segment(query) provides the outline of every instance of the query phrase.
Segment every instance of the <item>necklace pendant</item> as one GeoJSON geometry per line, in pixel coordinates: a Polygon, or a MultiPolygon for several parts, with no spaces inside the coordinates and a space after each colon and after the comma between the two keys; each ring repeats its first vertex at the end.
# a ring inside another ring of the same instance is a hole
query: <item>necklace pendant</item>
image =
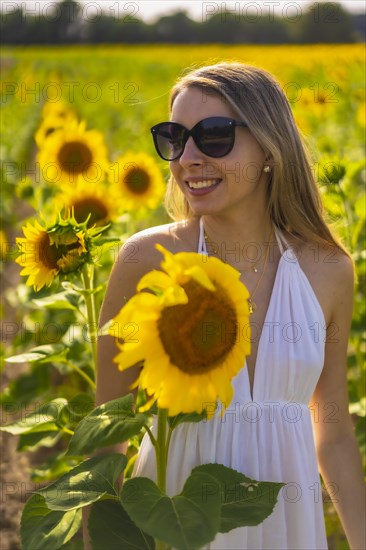
{"type": "Polygon", "coordinates": [[[253,314],[256,310],[256,305],[251,299],[250,297],[248,300],[249,312],[249,314],[253,314]]]}

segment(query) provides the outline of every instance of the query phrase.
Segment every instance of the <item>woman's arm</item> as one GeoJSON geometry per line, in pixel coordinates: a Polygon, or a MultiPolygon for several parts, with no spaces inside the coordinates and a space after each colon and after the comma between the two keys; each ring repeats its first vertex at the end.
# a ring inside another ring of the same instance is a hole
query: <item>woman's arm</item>
{"type": "MultiPolygon", "coordinates": [[[[112,270],[100,314],[99,325],[101,327],[118,313],[123,306],[136,292],[136,286],[140,278],[149,270],[158,267],[159,254],[155,251],[151,239],[141,239],[135,236],[128,240],[122,248],[112,270]],[[132,249],[135,254],[130,254],[132,249]]],[[[96,384],[96,406],[130,393],[130,385],[138,378],[139,370],[137,366],[121,372],[113,360],[119,350],[116,346],[114,336],[101,336],[98,340],[98,370],[96,384]]],[[[83,528],[84,550],[92,550],[87,529],[90,507],[85,507],[83,511],[83,528]]],[[[98,450],[95,454],[115,452],[120,453],[127,453],[128,441],[98,450]]],[[[132,391],[136,400],[137,390],[132,391]]],[[[123,476],[117,481],[121,484],[123,480],[123,476]]]]}
{"type": "Polygon", "coordinates": [[[314,421],[315,438],[320,471],[326,485],[332,489],[331,497],[344,528],[351,550],[360,550],[366,548],[365,529],[365,486],[360,454],[354,431],[354,427],[348,409],[347,374],[347,347],[352,316],[353,296],[353,268],[349,259],[342,254],[333,272],[330,288],[333,305],[325,351],[325,361],[323,371],[312,399],[312,405],[320,414],[314,421]],[[330,416],[330,411],[335,413],[330,416]]]}

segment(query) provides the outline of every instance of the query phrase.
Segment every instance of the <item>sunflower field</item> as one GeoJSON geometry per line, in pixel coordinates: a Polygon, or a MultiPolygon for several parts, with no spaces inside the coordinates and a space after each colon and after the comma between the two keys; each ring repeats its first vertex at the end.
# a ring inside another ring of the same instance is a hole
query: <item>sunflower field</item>
{"type": "MultiPolygon", "coordinates": [[[[223,60],[237,60],[267,69],[278,79],[293,109],[296,120],[312,152],[314,174],[321,190],[328,219],[353,255],[357,274],[353,321],[348,353],[348,377],[350,405],[361,449],[365,457],[365,421],[366,413],[364,352],[366,345],[364,292],[366,272],[365,225],[366,218],[364,189],[366,176],[364,153],[366,108],[365,99],[364,47],[360,45],[284,46],[117,46],[2,49],[1,111],[1,212],[0,243],[2,294],[2,387],[1,400],[4,437],[17,436],[16,463],[24,453],[29,457],[31,483],[38,489],[56,480],[81,462],[85,456],[65,452],[78,424],[94,408],[98,315],[110,271],[123,242],[136,231],[170,221],[162,205],[169,166],[156,157],[149,127],[168,118],[168,94],[177,77],[190,68],[223,60]]],[[[341,550],[348,547],[329,497],[323,493],[329,548],[341,550]]],[[[75,515],[68,539],[54,534],[52,548],[80,549],[81,513],[75,515]]],[[[11,495],[25,506],[20,530],[23,548],[31,548],[37,534],[28,529],[32,511],[25,499],[16,492],[11,495]]],[[[131,473],[140,439],[135,436],[130,439],[126,476],[131,473]]],[[[134,261],[134,251],[131,247],[130,261],[134,261]]],[[[51,548],[44,540],[42,548],[51,548]]]]}

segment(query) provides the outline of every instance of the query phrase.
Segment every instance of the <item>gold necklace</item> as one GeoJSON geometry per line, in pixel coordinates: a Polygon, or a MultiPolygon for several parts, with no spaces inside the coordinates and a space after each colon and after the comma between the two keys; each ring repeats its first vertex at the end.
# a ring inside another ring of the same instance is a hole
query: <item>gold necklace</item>
{"type": "Polygon", "coordinates": [[[251,294],[248,299],[249,313],[249,314],[253,314],[256,310],[257,307],[255,301],[254,303],[253,298],[259,286],[265,272],[266,267],[269,255],[269,251],[271,239],[273,231],[271,227],[271,232],[269,238],[268,245],[265,258],[262,272],[255,287],[255,288],[251,294]]]}
{"type": "MultiPolygon", "coordinates": [[[[273,232],[273,228],[271,228],[268,244],[265,257],[262,271],[255,287],[253,291],[248,298],[249,314],[253,314],[256,310],[257,306],[253,299],[254,296],[258,289],[265,272],[266,266],[268,261],[270,244],[273,232]]],[[[204,237],[207,251],[207,245],[211,246],[213,254],[217,255],[218,251],[209,240],[205,230],[204,231],[204,237]]],[[[247,271],[250,269],[257,273],[258,271],[257,264],[241,271],[247,271]]],[[[226,263],[223,259],[224,263],[226,263]]]]}
{"type": "MultiPolygon", "coordinates": [[[[222,259],[218,252],[220,252],[218,250],[209,239],[209,238],[204,228],[204,238],[206,246],[206,251],[209,246],[213,255],[218,255],[221,260],[225,263],[227,263],[226,261],[222,259]]],[[[248,271],[252,271],[257,274],[259,270],[258,269],[259,264],[255,262],[255,264],[247,268],[243,268],[241,271],[243,272],[248,271]]]]}

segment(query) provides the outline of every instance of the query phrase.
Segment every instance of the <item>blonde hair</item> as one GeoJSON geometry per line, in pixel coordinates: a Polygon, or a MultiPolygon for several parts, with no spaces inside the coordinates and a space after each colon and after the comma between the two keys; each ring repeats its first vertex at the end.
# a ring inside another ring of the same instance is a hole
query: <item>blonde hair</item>
{"type": "MultiPolygon", "coordinates": [[[[231,106],[241,119],[247,123],[252,134],[258,142],[273,167],[269,176],[267,195],[269,216],[275,226],[288,232],[294,236],[307,241],[335,245],[349,255],[340,242],[332,233],[324,219],[321,197],[311,169],[310,156],[303,143],[288,101],[279,84],[270,73],[262,69],[236,62],[223,62],[199,68],[183,76],[172,89],[170,99],[170,109],[179,93],[190,87],[200,88],[203,94],[219,96],[231,106]]],[[[193,211],[171,175],[166,195],[165,206],[170,216],[175,220],[187,219],[193,216],[193,211]]]]}

